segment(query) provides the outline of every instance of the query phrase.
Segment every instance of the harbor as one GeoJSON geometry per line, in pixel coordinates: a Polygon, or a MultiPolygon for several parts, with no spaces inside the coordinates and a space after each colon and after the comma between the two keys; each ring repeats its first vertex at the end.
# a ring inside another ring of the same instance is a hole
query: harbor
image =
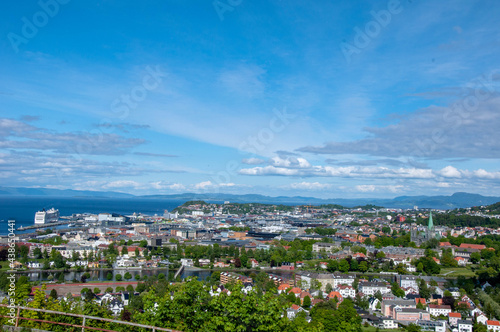
{"type": "Polygon", "coordinates": [[[68,220],[66,221],[61,221],[52,223],[44,224],[37,224],[30,226],[22,226],[16,229],[18,231],[22,231],[47,228],[55,227],[59,226],[66,225],[73,223],[72,221],[68,220]]]}

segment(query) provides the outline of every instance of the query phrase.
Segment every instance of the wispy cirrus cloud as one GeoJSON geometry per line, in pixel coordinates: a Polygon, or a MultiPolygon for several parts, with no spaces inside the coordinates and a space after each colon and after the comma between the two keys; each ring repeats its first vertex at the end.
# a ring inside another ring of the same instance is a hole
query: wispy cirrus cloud
{"type": "Polygon", "coordinates": [[[0,148],[7,149],[19,149],[48,150],[59,153],[89,155],[119,155],[127,153],[132,148],[144,144],[146,140],[139,138],[130,138],[115,134],[87,132],[63,132],[61,133],[37,127],[17,120],[5,118],[0,118],[0,148]]]}
{"type": "Polygon", "coordinates": [[[475,105],[474,112],[464,109],[462,105],[453,104],[445,107],[437,106],[431,106],[409,115],[397,123],[383,127],[369,127],[364,130],[369,135],[365,138],[353,141],[341,142],[329,142],[322,146],[308,146],[297,149],[297,151],[316,154],[335,155],[347,154],[390,157],[391,158],[408,157],[442,159],[447,158],[500,158],[500,132],[497,128],[500,121],[500,98],[493,97],[475,105]]]}

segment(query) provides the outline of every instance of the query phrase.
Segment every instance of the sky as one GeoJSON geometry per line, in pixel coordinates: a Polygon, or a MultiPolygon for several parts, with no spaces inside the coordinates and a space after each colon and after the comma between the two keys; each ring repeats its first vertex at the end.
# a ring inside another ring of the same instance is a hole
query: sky
{"type": "Polygon", "coordinates": [[[143,195],[150,194],[203,193],[262,194],[272,196],[310,196],[324,198],[385,198],[407,195],[448,195],[459,191],[500,197],[500,3],[496,1],[391,1],[170,0],[152,1],[104,0],[42,0],[38,1],[3,1],[0,6],[0,186],[112,191],[143,195]]]}

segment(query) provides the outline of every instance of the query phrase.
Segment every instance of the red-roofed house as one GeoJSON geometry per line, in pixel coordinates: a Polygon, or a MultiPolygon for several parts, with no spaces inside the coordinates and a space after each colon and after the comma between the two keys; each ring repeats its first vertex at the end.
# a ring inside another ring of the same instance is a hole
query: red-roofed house
{"type": "Polygon", "coordinates": [[[333,291],[329,293],[328,296],[329,299],[334,299],[336,297],[339,303],[341,303],[343,301],[343,297],[342,296],[339,292],[333,291]]]}
{"type": "Polygon", "coordinates": [[[451,243],[449,242],[440,242],[440,245],[441,247],[446,246],[451,246],[451,243]]]}
{"type": "Polygon", "coordinates": [[[340,285],[334,290],[337,291],[341,294],[342,297],[348,297],[355,298],[356,294],[355,288],[349,285],[340,285]]]}
{"type": "Polygon", "coordinates": [[[459,248],[464,249],[472,249],[481,250],[486,249],[486,246],[482,244],[472,244],[462,243],[459,247],[459,248]]]}
{"type": "Polygon", "coordinates": [[[297,287],[293,287],[289,292],[290,294],[290,292],[295,294],[296,297],[299,297],[302,291],[301,289],[297,287]]]}
{"type": "Polygon", "coordinates": [[[290,288],[290,284],[289,286],[287,283],[283,283],[278,286],[278,293],[280,294],[284,292],[286,292],[286,290],[290,288]]]}
{"type": "Polygon", "coordinates": [[[254,268],[259,266],[259,265],[258,261],[252,258],[250,259],[249,260],[251,264],[251,267],[254,268]]]}
{"type": "Polygon", "coordinates": [[[360,253],[356,253],[352,255],[352,258],[366,258],[366,255],[362,253],[358,252],[360,253]]]}
{"type": "Polygon", "coordinates": [[[495,320],[489,320],[486,322],[487,330],[489,331],[496,332],[500,331],[500,322],[495,320]]]}
{"type": "Polygon", "coordinates": [[[300,296],[301,302],[301,304],[303,304],[305,297],[308,296],[311,300],[312,298],[312,297],[310,293],[306,291],[302,291],[299,296],[300,296]]]}
{"type": "Polygon", "coordinates": [[[448,322],[450,326],[457,326],[458,324],[458,320],[462,319],[461,318],[461,314],[456,312],[450,312],[448,315],[448,322]]]}
{"type": "Polygon", "coordinates": [[[424,305],[428,304],[426,303],[426,299],[424,298],[415,298],[415,304],[419,304],[419,303],[423,305],[424,305]]]}
{"type": "Polygon", "coordinates": [[[462,257],[454,257],[454,258],[457,262],[459,266],[465,266],[467,263],[466,259],[462,257]]]}

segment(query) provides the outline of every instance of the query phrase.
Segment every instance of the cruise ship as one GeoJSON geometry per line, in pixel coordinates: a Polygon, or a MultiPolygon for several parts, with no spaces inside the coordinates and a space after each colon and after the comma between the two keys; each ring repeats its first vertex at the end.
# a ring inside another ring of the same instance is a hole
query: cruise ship
{"type": "Polygon", "coordinates": [[[44,224],[48,223],[57,222],[59,219],[59,210],[57,210],[53,208],[49,209],[51,210],[45,211],[45,209],[37,212],[36,211],[34,223],[37,224],[44,224]]]}

